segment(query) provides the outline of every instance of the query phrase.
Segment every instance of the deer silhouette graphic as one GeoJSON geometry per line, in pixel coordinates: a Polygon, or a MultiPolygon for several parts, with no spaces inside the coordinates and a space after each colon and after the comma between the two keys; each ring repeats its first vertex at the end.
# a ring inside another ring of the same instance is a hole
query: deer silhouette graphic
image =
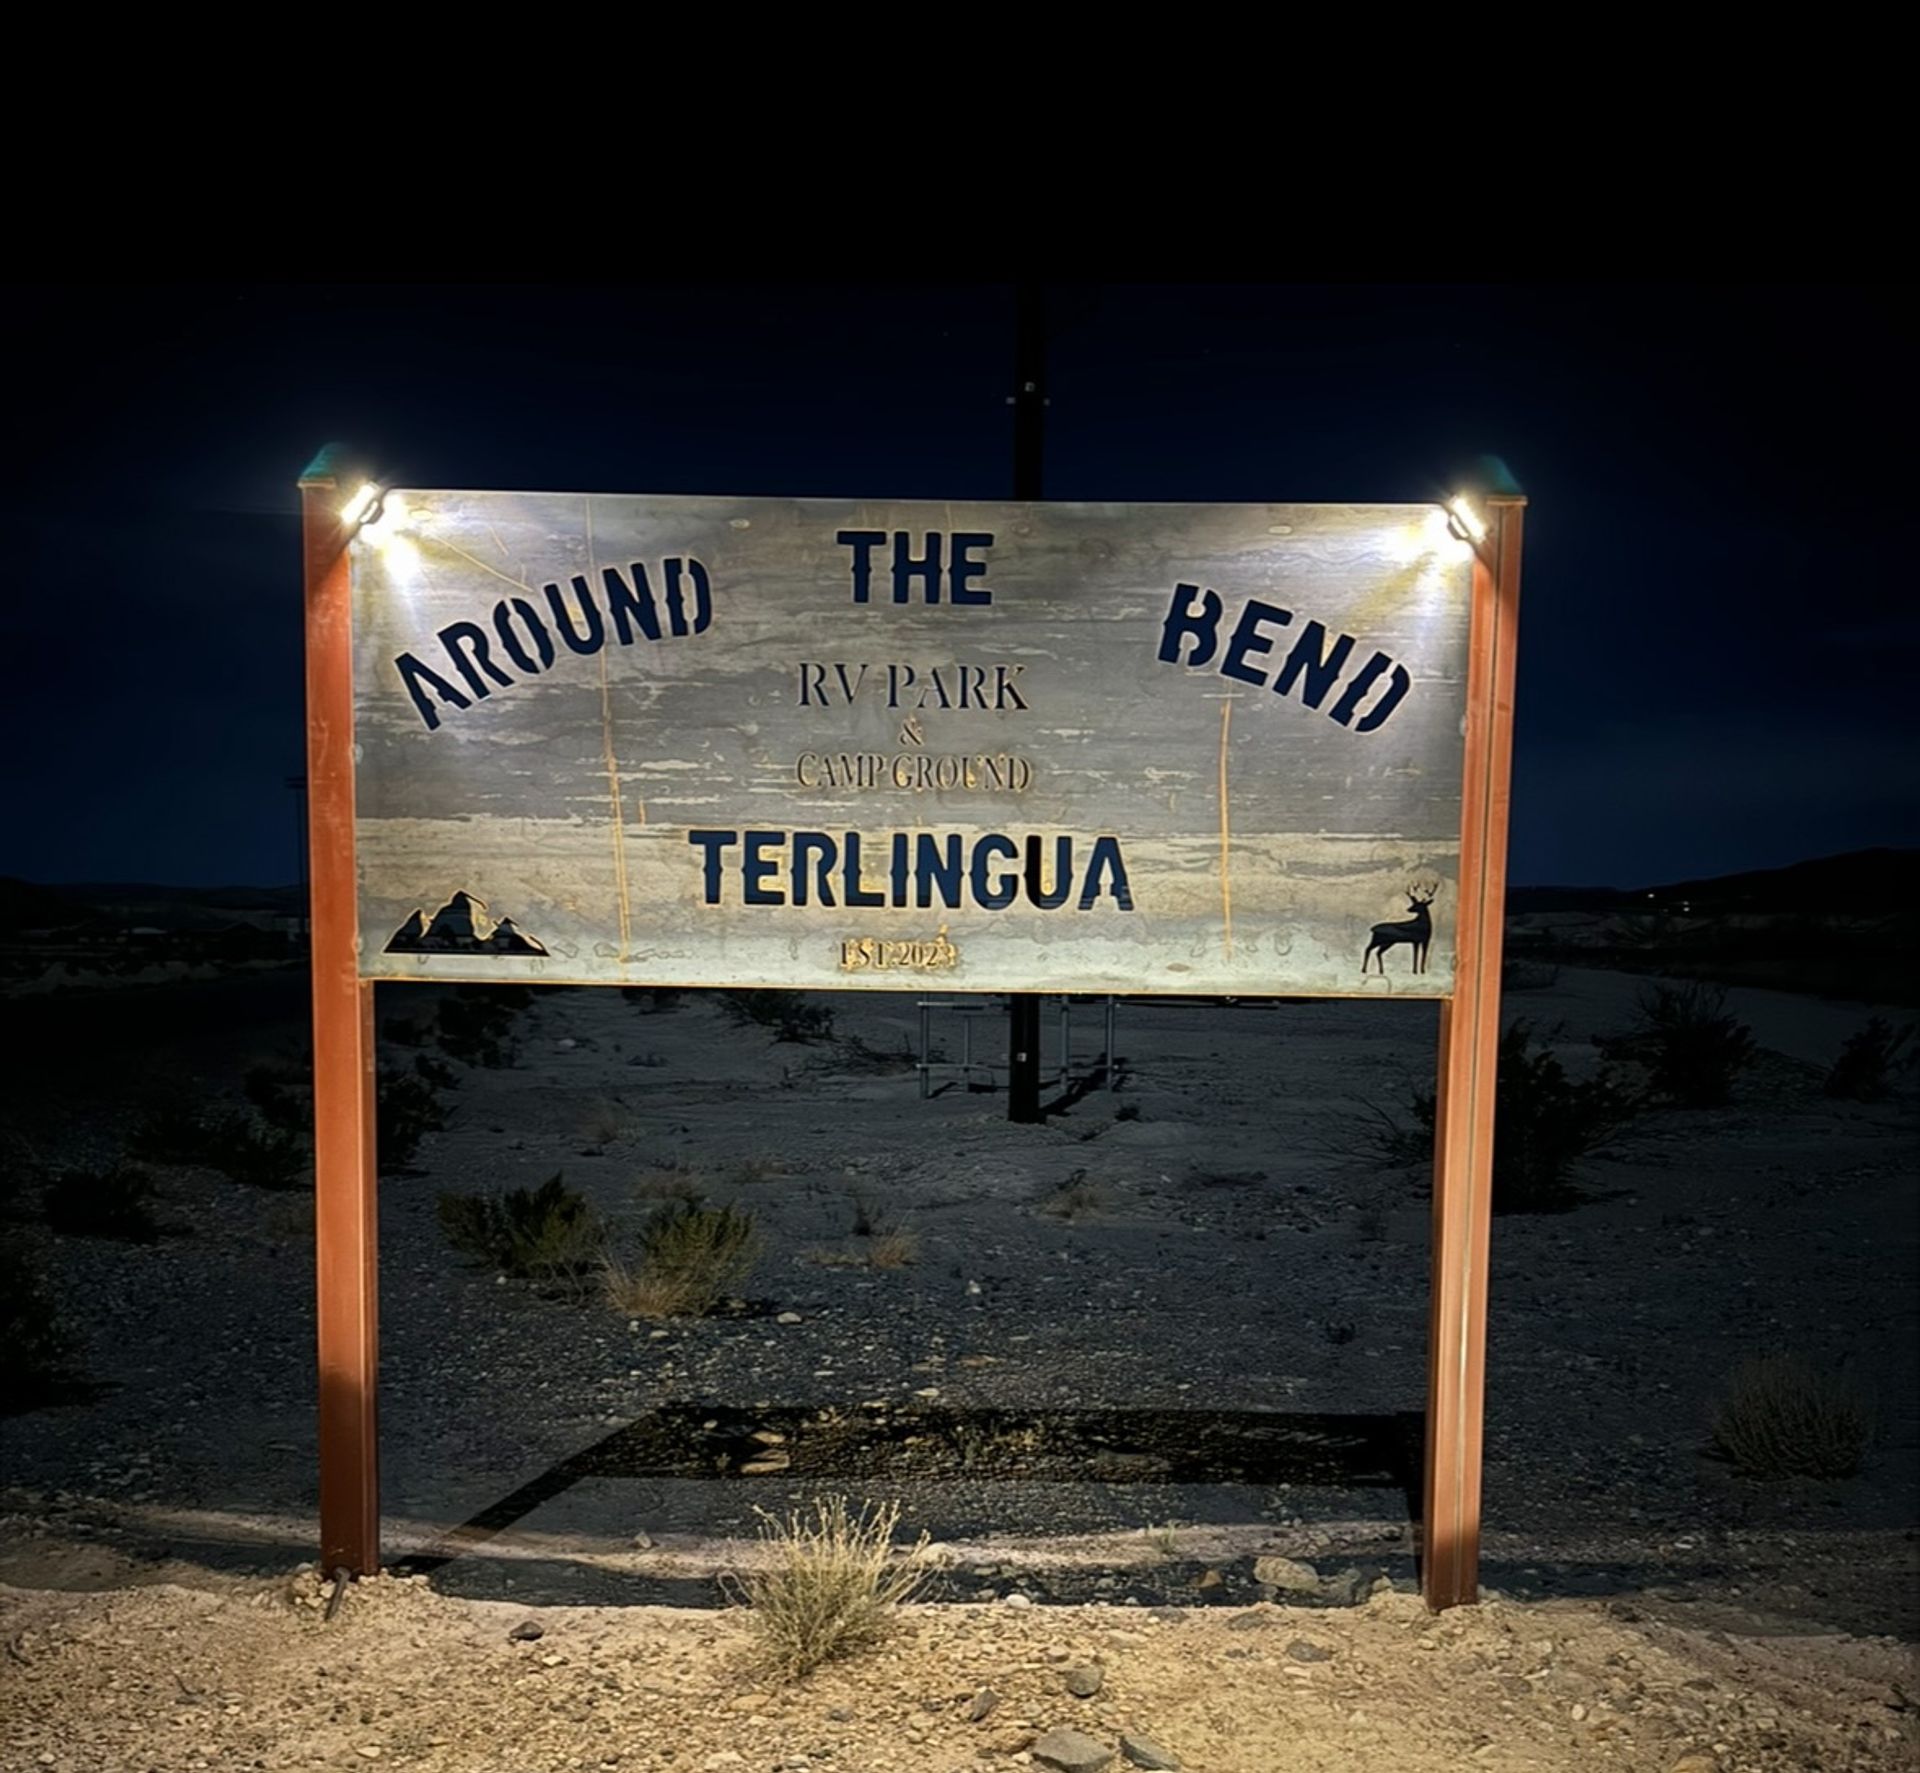
{"type": "Polygon", "coordinates": [[[1427,956],[1432,934],[1431,905],[1439,890],[1439,883],[1435,881],[1423,889],[1419,882],[1408,889],[1408,905],[1412,915],[1406,919],[1379,923],[1372,926],[1370,941],[1363,957],[1363,974],[1369,970],[1369,961],[1377,961],[1376,970],[1384,975],[1384,955],[1388,950],[1403,944],[1411,948],[1411,971],[1417,975],[1427,970],[1427,956]]]}

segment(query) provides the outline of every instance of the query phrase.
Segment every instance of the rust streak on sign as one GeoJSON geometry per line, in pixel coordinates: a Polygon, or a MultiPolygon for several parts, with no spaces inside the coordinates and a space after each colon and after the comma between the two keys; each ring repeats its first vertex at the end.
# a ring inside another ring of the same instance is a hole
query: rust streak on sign
{"type": "Polygon", "coordinates": [[[1233,957],[1232,901],[1231,896],[1231,851],[1229,781],[1229,740],[1233,697],[1229,695],[1223,699],[1218,771],[1219,781],[1218,789],[1220,829],[1220,880],[1222,904],[1224,954],[1229,963],[1233,957]]]}
{"type": "MultiPolygon", "coordinates": [[[[614,737],[611,692],[607,654],[604,647],[600,654],[601,713],[604,757],[609,792],[619,935],[619,959],[623,968],[631,958],[631,903],[625,852],[625,825],[622,788],[614,737]]],[[[596,575],[592,503],[590,495],[584,499],[584,519],[589,581],[596,575]]]]}

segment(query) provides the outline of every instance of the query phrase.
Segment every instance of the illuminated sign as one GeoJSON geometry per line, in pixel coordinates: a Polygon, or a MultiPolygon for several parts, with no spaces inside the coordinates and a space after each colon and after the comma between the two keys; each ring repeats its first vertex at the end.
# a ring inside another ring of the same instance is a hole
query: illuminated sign
{"type": "Polygon", "coordinates": [[[1440,507],[900,503],[391,490],[371,509],[351,544],[360,963],[363,977],[902,989],[923,973],[950,989],[1446,996],[1452,988],[1471,554],[1440,507]]]}

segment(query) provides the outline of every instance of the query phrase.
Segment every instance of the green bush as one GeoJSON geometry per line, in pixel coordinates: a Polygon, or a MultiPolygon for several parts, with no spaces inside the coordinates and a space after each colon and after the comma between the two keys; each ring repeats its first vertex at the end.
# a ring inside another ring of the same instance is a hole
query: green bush
{"type": "Polygon", "coordinates": [[[641,1234],[637,1264],[609,1258],[603,1267],[603,1289],[610,1305],[626,1316],[653,1318],[709,1315],[746,1277],[758,1256],[761,1241],[753,1213],[729,1206],[712,1207],[684,1200],[661,1209],[650,1218],[641,1234]]]}
{"type": "Polygon", "coordinates": [[[1821,1373],[1797,1356],[1777,1356],[1751,1361],[1737,1370],[1711,1418],[1713,1449],[1748,1475],[1767,1477],[1842,1478],[1856,1473],[1872,1435],[1872,1413],[1864,1400],[1845,1380],[1821,1373]]]}
{"type": "Polygon", "coordinates": [[[212,1168],[243,1184],[271,1189],[283,1189],[302,1185],[308,1173],[307,1155],[303,1142],[287,1129],[264,1125],[242,1110],[223,1110],[210,1113],[168,1104],[147,1115],[128,1142],[131,1154],[145,1161],[212,1168]]]}
{"type": "Polygon", "coordinates": [[[787,989],[758,989],[727,992],[720,998],[724,1011],[739,1024],[772,1029],[777,1042],[801,1042],[831,1039],[834,1026],[834,1013],[828,1005],[810,1002],[804,993],[787,989]]]}
{"type": "Polygon", "coordinates": [[[1883,1018],[1874,1017],[1860,1030],[1848,1038],[1825,1081],[1825,1092],[1830,1097],[1867,1102],[1883,1100],[1893,1091],[1895,1075],[1902,1065],[1912,1065],[1911,1057],[1902,1058],[1914,1031],[1911,1025],[1896,1029],[1883,1018]]]}
{"type": "MultiPolygon", "coordinates": [[[[1496,1214],[1568,1211],[1582,1198],[1577,1179],[1580,1162],[1618,1132],[1636,1110],[1637,1099],[1606,1074],[1575,1082],[1550,1048],[1537,1044],[1532,1024],[1517,1020],[1504,1031],[1498,1049],[1491,1208],[1496,1214]]],[[[1437,1101],[1433,1091],[1416,1089],[1410,1101],[1411,1127],[1380,1114],[1366,1135],[1376,1157],[1399,1166],[1433,1161],[1437,1101]]]]}
{"type": "Polygon", "coordinates": [[[1735,1077],[1754,1059],[1756,1048],[1750,1029],[1727,1012],[1725,988],[1697,980],[1680,986],[1657,984],[1641,992],[1633,1029],[1624,1037],[1597,1037],[1596,1044],[1607,1055],[1631,1060],[1647,1068],[1652,1093],[1683,1107],[1715,1107],[1729,1102],[1735,1077]]]}
{"type": "Polygon", "coordinates": [[[140,1243],[156,1241],[160,1232],[149,1208],[155,1192],[154,1180],[144,1171],[124,1164],[106,1171],[66,1170],[49,1181],[43,1198],[47,1225],[63,1234],[100,1237],[140,1243]]]}
{"type": "Polygon", "coordinates": [[[455,1249],[503,1273],[528,1279],[577,1279],[594,1264],[604,1243],[604,1228],[586,1197],[567,1187],[558,1172],[537,1189],[481,1194],[441,1193],[437,1205],[441,1229],[455,1249]]]}
{"type": "Polygon", "coordinates": [[[40,1276],[15,1239],[0,1240],[0,1366],[0,1413],[8,1414],[37,1407],[67,1397],[80,1382],[71,1335],[59,1319],[44,1290],[40,1276]]]}

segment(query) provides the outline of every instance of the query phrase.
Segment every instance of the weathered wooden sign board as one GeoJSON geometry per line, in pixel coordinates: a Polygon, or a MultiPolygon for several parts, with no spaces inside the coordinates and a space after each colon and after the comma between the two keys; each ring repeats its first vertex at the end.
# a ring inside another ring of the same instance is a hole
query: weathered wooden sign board
{"type": "Polygon", "coordinates": [[[361,977],[876,988],[1448,996],[1453,989],[1472,555],[1438,506],[973,504],[393,491],[351,542],[359,968],[361,977]]]}

